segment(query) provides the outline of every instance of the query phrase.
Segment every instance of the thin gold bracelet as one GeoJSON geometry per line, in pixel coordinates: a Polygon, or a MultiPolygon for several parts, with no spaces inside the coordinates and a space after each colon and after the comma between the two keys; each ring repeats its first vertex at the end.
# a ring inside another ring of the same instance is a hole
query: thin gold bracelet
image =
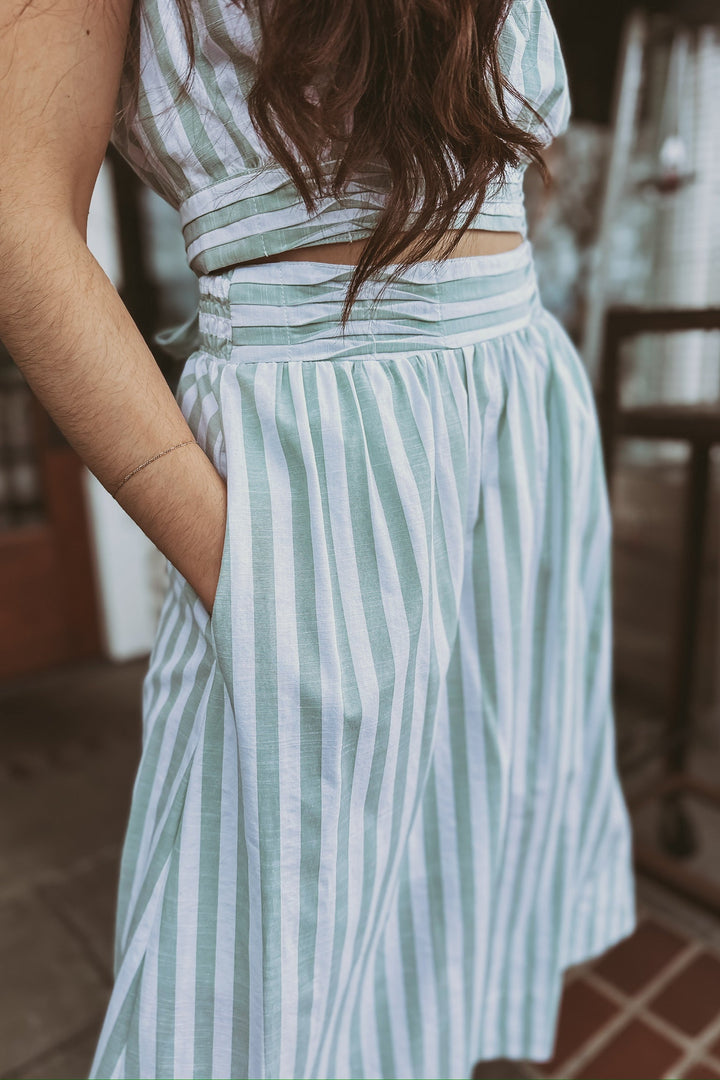
{"type": "Polygon", "coordinates": [[[113,498],[116,498],[118,492],[127,481],[136,473],[149,464],[168,453],[180,447],[196,441],[193,437],[160,452],[138,466],[124,477],[112,493],[113,498]]]}

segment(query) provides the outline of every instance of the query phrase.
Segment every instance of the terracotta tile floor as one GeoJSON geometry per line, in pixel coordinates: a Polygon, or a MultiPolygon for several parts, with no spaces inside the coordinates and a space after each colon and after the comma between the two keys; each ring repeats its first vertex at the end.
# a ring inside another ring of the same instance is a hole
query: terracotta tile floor
{"type": "Polygon", "coordinates": [[[646,1080],[656,1078],[720,1077],[720,949],[691,933],[682,932],[644,905],[639,905],[639,925],[636,933],[595,960],[567,972],[553,1059],[548,1062],[523,1062],[524,1076],[586,1080],[646,1080]]]}

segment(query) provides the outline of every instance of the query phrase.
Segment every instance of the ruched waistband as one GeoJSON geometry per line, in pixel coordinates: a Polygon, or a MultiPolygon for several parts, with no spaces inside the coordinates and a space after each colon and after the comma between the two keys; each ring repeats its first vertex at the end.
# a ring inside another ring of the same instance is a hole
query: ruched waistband
{"type": "Polygon", "coordinates": [[[385,282],[395,266],[387,267],[362,287],[343,334],[339,318],[354,265],[290,261],[239,266],[200,278],[199,324],[200,350],[232,362],[317,360],[359,356],[368,359],[385,359],[397,354],[460,347],[513,332],[527,325],[540,304],[530,242],[526,241],[508,253],[422,261],[409,266],[395,281],[385,282]]]}

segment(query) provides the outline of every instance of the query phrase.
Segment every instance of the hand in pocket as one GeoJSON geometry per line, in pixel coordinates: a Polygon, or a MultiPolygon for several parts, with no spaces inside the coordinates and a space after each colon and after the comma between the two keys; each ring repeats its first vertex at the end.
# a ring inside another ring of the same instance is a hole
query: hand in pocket
{"type": "Polygon", "coordinates": [[[203,558],[199,560],[200,570],[194,581],[190,583],[200,598],[209,616],[212,617],[222,566],[226,543],[227,531],[227,491],[225,491],[225,513],[221,530],[215,525],[211,544],[209,543],[203,558]]]}

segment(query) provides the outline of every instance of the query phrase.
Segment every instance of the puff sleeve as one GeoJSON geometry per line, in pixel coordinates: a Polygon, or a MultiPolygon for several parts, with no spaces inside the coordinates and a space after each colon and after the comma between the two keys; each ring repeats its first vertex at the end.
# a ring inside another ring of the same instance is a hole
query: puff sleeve
{"type": "Polygon", "coordinates": [[[531,105],[543,122],[539,123],[537,117],[512,94],[507,95],[507,107],[510,115],[519,126],[536,134],[545,147],[567,129],[571,113],[571,104],[566,67],[555,25],[545,0],[513,0],[501,32],[499,42],[500,60],[509,82],[531,105]]]}

